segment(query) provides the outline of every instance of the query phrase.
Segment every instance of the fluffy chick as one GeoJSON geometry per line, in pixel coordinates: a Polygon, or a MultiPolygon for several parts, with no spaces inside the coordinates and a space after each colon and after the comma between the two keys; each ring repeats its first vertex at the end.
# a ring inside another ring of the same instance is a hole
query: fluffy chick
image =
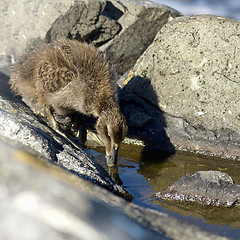
{"type": "Polygon", "coordinates": [[[126,136],[127,128],[124,117],[121,113],[117,102],[116,87],[116,83],[113,70],[107,60],[101,56],[93,46],[73,40],[60,40],[43,46],[37,50],[31,51],[22,57],[12,66],[10,80],[11,88],[16,94],[21,95],[23,99],[35,113],[40,114],[47,117],[50,124],[55,131],[60,132],[58,124],[53,117],[53,113],[64,115],[79,113],[87,115],[91,115],[97,118],[96,129],[105,146],[107,163],[110,166],[115,165],[117,160],[117,152],[120,144],[126,136]]]}

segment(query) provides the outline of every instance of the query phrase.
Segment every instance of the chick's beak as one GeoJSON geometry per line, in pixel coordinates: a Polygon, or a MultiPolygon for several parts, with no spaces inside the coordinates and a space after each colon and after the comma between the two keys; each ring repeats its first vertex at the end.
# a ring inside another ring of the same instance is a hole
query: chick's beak
{"type": "Polygon", "coordinates": [[[109,155],[107,154],[106,153],[106,157],[107,165],[110,167],[115,166],[117,163],[117,157],[119,146],[115,144],[113,144],[111,151],[109,155]]]}

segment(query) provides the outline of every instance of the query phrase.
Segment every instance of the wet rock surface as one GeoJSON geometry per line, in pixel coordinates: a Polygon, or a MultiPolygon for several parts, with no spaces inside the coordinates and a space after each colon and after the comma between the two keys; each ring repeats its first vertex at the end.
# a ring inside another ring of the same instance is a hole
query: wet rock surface
{"type": "Polygon", "coordinates": [[[37,157],[1,141],[0,142],[0,150],[1,154],[0,163],[0,210],[1,216],[0,223],[0,238],[4,240],[7,239],[66,239],[131,239],[182,239],[219,239],[223,240],[228,239],[203,230],[198,227],[153,210],[142,208],[136,205],[127,203],[125,200],[114,195],[108,191],[82,179],[77,176],[50,163],[45,159],[37,157]]]}
{"type": "Polygon", "coordinates": [[[177,11],[162,5],[147,1],[124,0],[120,1],[111,0],[113,1],[96,0],[92,1],[86,0],[79,0],[74,2],[70,0],[59,3],[59,1],[51,1],[51,3],[27,1],[29,2],[19,1],[16,5],[15,1],[7,1],[2,4],[1,8],[2,18],[5,23],[2,27],[0,40],[3,46],[1,53],[2,61],[11,61],[22,54],[27,49],[35,48],[46,42],[61,38],[70,38],[91,43],[98,47],[103,51],[116,67],[118,73],[124,73],[132,67],[138,58],[153,40],[157,33],[165,23],[180,15],[177,11]],[[24,29],[21,24],[24,23],[24,29]]]}
{"type": "Polygon", "coordinates": [[[159,197],[163,199],[191,202],[197,202],[206,205],[225,206],[229,207],[234,205],[239,206],[240,202],[240,186],[234,183],[231,177],[226,173],[218,171],[201,171],[182,177],[169,187],[165,190],[156,194],[159,197]]]}
{"type": "Polygon", "coordinates": [[[107,239],[170,239],[162,234],[151,229],[146,228],[143,224],[137,222],[121,210],[107,203],[113,201],[119,206],[126,204],[122,199],[118,198],[104,190],[80,179],[43,160],[37,158],[32,155],[12,147],[0,141],[1,158],[0,163],[0,210],[1,214],[0,227],[0,239],[7,239],[107,239]],[[136,229],[132,233],[128,230],[132,228],[136,229]]]}
{"type": "Polygon", "coordinates": [[[165,25],[157,35],[154,41],[139,59],[130,73],[126,81],[130,81],[125,88],[124,93],[130,97],[130,101],[124,103],[125,106],[134,101],[133,95],[138,97],[145,101],[144,107],[149,105],[156,110],[154,114],[145,108],[145,113],[158,120],[159,125],[158,130],[165,129],[164,133],[174,145],[178,149],[190,150],[211,155],[239,159],[240,153],[240,141],[239,97],[237,93],[240,89],[239,78],[239,69],[240,59],[238,54],[240,41],[239,35],[240,25],[238,21],[209,15],[185,17],[178,18],[165,25]]]}

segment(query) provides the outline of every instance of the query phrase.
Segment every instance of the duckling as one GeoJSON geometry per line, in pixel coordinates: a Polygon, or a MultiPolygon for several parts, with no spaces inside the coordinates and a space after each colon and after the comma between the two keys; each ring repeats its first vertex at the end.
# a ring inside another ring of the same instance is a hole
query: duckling
{"type": "Polygon", "coordinates": [[[98,52],[96,48],[86,43],[82,43],[75,40],[59,40],[52,43],[46,44],[37,50],[34,50],[28,53],[15,62],[11,68],[10,84],[13,91],[22,97],[23,101],[36,113],[47,117],[50,126],[56,131],[66,137],[59,129],[59,123],[54,119],[54,114],[62,115],[77,114],[92,116],[97,118],[96,130],[105,146],[107,165],[112,166],[116,165],[118,149],[120,144],[125,138],[127,131],[126,121],[120,110],[117,100],[115,75],[108,61],[102,56],[98,52]]]}

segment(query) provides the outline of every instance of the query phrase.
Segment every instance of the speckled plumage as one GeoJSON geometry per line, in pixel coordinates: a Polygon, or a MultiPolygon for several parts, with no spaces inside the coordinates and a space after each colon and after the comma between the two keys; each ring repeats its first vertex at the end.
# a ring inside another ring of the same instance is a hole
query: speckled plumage
{"type": "Polygon", "coordinates": [[[115,89],[116,85],[114,75],[110,65],[97,51],[93,46],[73,40],[61,40],[50,44],[47,44],[37,50],[31,51],[17,61],[12,67],[10,81],[11,87],[14,92],[22,96],[24,101],[28,104],[33,111],[48,117],[52,127],[56,129],[59,126],[52,126],[56,123],[52,120],[52,113],[49,118],[49,112],[61,115],[80,113],[88,115],[92,115],[98,119],[96,128],[106,148],[106,155],[109,156],[113,148],[116,149],[126,135],[126,127],[125,120],[119,109],[115,89]]]}

